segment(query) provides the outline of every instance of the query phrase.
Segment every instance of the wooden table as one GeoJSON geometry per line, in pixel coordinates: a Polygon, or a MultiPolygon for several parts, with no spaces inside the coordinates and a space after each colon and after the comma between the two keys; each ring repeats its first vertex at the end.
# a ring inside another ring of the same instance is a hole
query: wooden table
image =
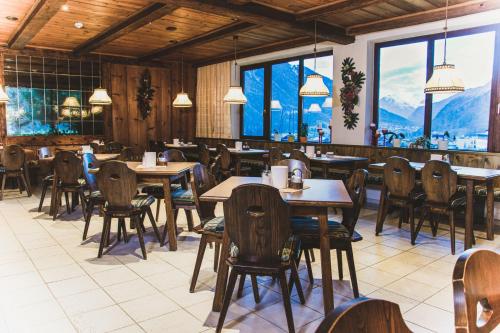
{"type": "MultiPolygon", "coordinates": [[[[240,176],[241,174],[241,160],[247,158],[251,159],[262,158],[263,156],[264,155],[269,153],[269,151],[268,150],[260,149],[238,150],[235,148],[228,148],[229,152],[230,150],[231,155],[234,159],[235,171],[236,176],[240,176]]],[[[216,148],[209,148],[209,150],[213,153],[217,151],[216,148]]]]}
{"type": "Polygon", "coordinates": [[[192,150],[197,148],[199,147],[195,144],[182,144],[184,145],[176,144],[165,144],[165,146],[169,149],[187,150],[192,150]]]}
{"type": "MultiPolygon", "coordinates": [[[[94,155],[98,161],[107,161],[117,159],[120,155],[121,154],[113,153],[103,153],[101,154],[94,154],[94,155]]],[[[48,157],[40,158],[39,161],[46,161],[51,162],[54,160],[54,156],[52,156],[48,157]]]]}
{"type": "MultiPolygon", "coordinates": [[[[330,244],[328,233],[328,207],[352,207],[353,203],[343,182],[339,180],[315,179],[304,179],[305,185],[310,188],[292,193],[285,193],[281,192],[283,198],[291,207],[291,215],[296,216],[317,217],[319,221],[319,228],[321,259],[323,295],[325,315],[333,308],[333,288],[331,267],[330,244]]],[[[222,202],[229,198],[233,189],[239,185],[253,183],[261,183],[261,177],[231,177],[202,195],[199,200],[213,202],[222,202]]],[[[216,287],[213,305],[213,311],[220,311],[227,282],[228,268],[224,260],[221,260],[218,272],[216,287]]],[[[226,231],[225,231],[222,246],[222,253],[229,254],[230,241],[226,231]]]]}
{"type": "MultiPolygon", "coordinates": [[[[320,156],[322,157],[309,157],[311,164],[321,166],[323,174],[323,178],[328,178],[329,168],[332,166],[344,166],[350,169],[354,169],[356,163],[361,162],[365,162],[369,160],[364,157],[349,156],[335,155],[331,156],[325,155],[320,156]]],[[[286,153],[282,155],[289,159],[290,154],[286,153]]]]}
{"type": "MultiPolygon", "coordinates": [[[[164,228],[166,228],[168,234],[169,250],[172,251],[177,251],[177,243],[175,222],[173,204],[171,194],[171,178],[179,179],[180,178],[185,180],[181,183],[186,190],[190,171],[197,163],[187,162],[170,162],[165,166],[160,166],[149,168],[142,167],[141,162],[126,162],[128,167],[136,173],[139,182],[146,183],[163,183],[164,197],[167,220],[164,228]]],[[[90,173],[97,173],[99,169],[92,169],[90,173]]],[[[165,243],[165,238],[160,242],[162,247],[165,243]]]]}
{"type": "MultiPolygon", "coordinates": [[[[452,169],[457,172],[458,179],[466,182],[466,206],[465,229],[464,251],[472,247],[473,227],[474,192],[475,183],[486,183],[487,191],[487,240],[494,240],[494,234],[493,230],[494,222],[494,193],[493,182],[495,178],[500,177],[500,170],[493,169],[477,168],[458,166],[452,166],[452,169]]],[[[369,168],[380,171],[384,169],[385,163],[369,164],[369,168]]],[[[410,162],[411,166],[415,168],[418,173],[426,165],[423,163],[410,162]]],[[[387,190],[383,185],[380,200],[385,200],[385,194],[387,190]]],[[[377,220],[381,218],[381,214],[379,214],[377,220]]]]}

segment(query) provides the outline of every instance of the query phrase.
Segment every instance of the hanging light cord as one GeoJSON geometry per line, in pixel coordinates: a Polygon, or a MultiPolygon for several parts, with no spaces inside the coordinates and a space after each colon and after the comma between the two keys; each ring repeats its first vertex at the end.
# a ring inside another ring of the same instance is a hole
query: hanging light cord
{"type": "Polygon", "coordinates": [[[183,86],[183,54],[181,54],[181,89],[182,93],[184,93],[183,86]]]}
{"type": "Polygon", "coordinates": [[[316,61],[317,43],[317,22],[318,21],[314,20],[314,70],[316,73],[316,61]]]}
{"type": "Polygon", "coordinates": [[[445,18],[444,37],[444,57],[443,64],[446,64],[447,46],[447,39],[448,21],[448,0],[446,0],[445,14],[445,18]]]}
{"type": "Polygon", "coordinates": [[[234,69],[235,77],[235,83],[237,79],[236,71],[237,69],[237,45],[236,47],[237,36],[235,36],[237,35],[233,36],[234,55],[235,63],[234,61],[235,65],[235,71],[234,69]]]}

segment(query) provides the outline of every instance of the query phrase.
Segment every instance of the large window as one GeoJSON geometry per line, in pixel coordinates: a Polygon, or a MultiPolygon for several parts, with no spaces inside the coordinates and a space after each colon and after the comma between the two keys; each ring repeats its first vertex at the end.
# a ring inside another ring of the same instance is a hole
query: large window
{"type": "Polygon", "coordinates": [[[7,105],[7,135],[12,136],[39,135],[104,135],[102,106],[91,106],[87,104],[94,88],[99,86],[100,76],[99,63],[85,61],[39,57],[4,55],[4,74],[6,90],[10,100],[7,105]],[[70,103],[65,102],[67,97],[74,97],[70,103]]]}
{"type": "Polygon", "coordinates": [[[307,97],[303,98],[299,96],[299,90],[305,81],[306,76],[314,72],[323,76],[324,82],[332,92],[333,86],[333,58],[332,51],[318,54],[316,65],[316,71],[314,71],[314,57],[310,55],[244,67],[241,70],[242,84],[248,103],[242,107],[241,118],[242,122],[241,133],[242,138],[248,137],[264,139],[268,138],[274,140],[276,136],[282,141],[287,141],[291,135],[297,142],[301,133],[300,129],[307,124],[307,137],[309,142],[319,142],[318,127],[323,130],[323,142],[330,142],[330,120],[332,116],[332,106],[330,97],[307,97]]]}
{"type": "Polygon", "coordinates": [[[430,139],[431,147],[436,147],[438,139],[449,138],[449,149],[487,150],[489,122],[491,110],[491,95],[496,39],[498,35],[498,25],[449,33],[447,52],[447,62],[455,65],[465,84],[465,91],[461,93],[425,95],[423,91],[427,80],[432,73],[432,66],[443,62],[444,42],[442,34],[414,38],[405,40],[376,44],[376,67],[375,114],[379,129],[389,132],[387,136],[382,135],[379,140],[380,145],[389,145],[390,132],[404,135],[402,146],[407,146],[419,137],[425,136],[430,139]]]}

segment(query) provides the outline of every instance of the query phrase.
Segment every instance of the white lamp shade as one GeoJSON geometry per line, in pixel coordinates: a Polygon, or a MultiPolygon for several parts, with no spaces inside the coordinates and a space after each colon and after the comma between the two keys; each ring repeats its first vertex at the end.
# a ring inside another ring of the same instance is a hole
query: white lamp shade
{"type": "Polygon", "coordinates": [[[232,104],[245,104],[247,103],[247,99],[245,95],[244,95],[241,87],[239,86],[231,86],[228,91],[223,100],[225,103],[232,104]]]}
{"type": "Polygon", "coordinates": [[[9,101],[9,97],[8,96],[4,90],[2,85],[0,85],[0,103],[7,103],[9,101]]]}
{"type": "Polygon", "coordinates": [[[333,104],[332,106],[332,99],[331,97],[327,97],[324,101],[322,105],[323,108],[332,108],[333,104]]]}
{"type": "Polygon", "coordinates": [[[94,91],[93,95],[89,98],[89,103],[92,105],[108,105],[112,104],[112,101],[107,92],[106,89],[102,88],[96,88],[94,91]]]}
{"type": "Polygon", "coordinates": [[[61,112],[61,116],[64,117],[68,118],[71,117],[71,113],[70,108],[66,107],[64,108],[62,108],[61,112]]]}
{"type": "Polygon", "coordinates": [[[282,106],[279,100],[272,100],[271,103],[271,109],[276,110],[281,110],[282,108],[282,106]]]}
{"type": "Polygon", "coordinates": [[[308,112],[321,112],[322,110],[319,104],[318,103],[315,103],[311,104],[308,110],[308,112]]]}
{"type": "Polygon", "coordinates": [[[188,94],[186,93],[180,92],[182,93],[178,93],[174,101],[173,102],[173,107],[182,108],[187,108],[192,107],[192,103],[188,96],[188,94]]]}
{"type": "Polygon", "coordinates": [[[103,112],[103,106],[99,105],[93,105],[91,108],[91,114],[95,115],[99,114],[103,112]]]}
{"type": "Polygon", "coordinates": [[[464,84],[461,78],[457,74],[455,69],[455,65],[449,64],[443,64],[441,65],[434,66],[432,76],[426,84],[424,91],[428,94],[449,94],[456,93],[464,91],[464,84]]]}
{"type": "Polygon", "coordinates": [[[301,88],[299,94],[304,97],[320,97],[329,96],[330,92],[326,85],[324,84],[322,76],[318,74],[312,74],[307,76],[305,84],[301,88]]]}
{"type": "Polygon", "coordinates": [[[80,108],[80,104],[77,98],[72,96],[70,96],[66,98],[63,103],[62,106],[72,108],[80,108]]]}

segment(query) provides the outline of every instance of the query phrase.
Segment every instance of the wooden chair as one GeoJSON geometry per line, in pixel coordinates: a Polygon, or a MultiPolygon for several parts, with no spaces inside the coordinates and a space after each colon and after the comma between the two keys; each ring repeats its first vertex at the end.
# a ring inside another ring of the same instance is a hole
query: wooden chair
{"type": "Polygon", "coordinates": [[[407,326],[403,318],[398,304],[389,301],[377,299],[371,299],[362,297],[343,303],[327,314],[324,320],[320,324],[315,333],[342,333],[346,332],[353,333],[411,333],[411,330],[407,326]]]}
{"type": "Polygon", "coordinates": [[[198,151],[199,163],[207,167],[210,165],[211,160],[210,155],[210,151],[207,145],[203,143],[199,143],[201,144],[198,144],[198,151]]]}
{"type": "Polygon", "coordinates": [[[141,161],[142,157],[143,156],[140,156],[136,153],[134,152],[133,148],[129,147],[124,147],[121,151],[119,156],[118,159],[118,160],[123,161],[141,161]]]}
{"type": "Polygon", "coordinates": [[[289,173],[293,172],[293,170],[298,169],[301,171],[303,180],[304,179],[310,179],[311,177],[311,172],[307,167],[305,163],[299,160],[291,159],[284,159],[280,161],[278,161],[276,165],[281,166],[287,166],[289,170],[289,173]]]}
{"type": "Polygon", "coordinates": [[[122,234],[125,242],[129,241],[126,229],[125,218],[130,218],[131,224],[135,227],[144,259],[147,259],[147,256],[143,234],[145,230],[144,224],[144,220],[146,213],[148,215],[158,241],[161,242],[161,237],[150,208],[151,204],[154,203],[154,197],[146,195],[137,195],[137,182],[135,172],[127,167],[126,163],[119,161],[109,161],[101,164],[97,175],[97,185],[106,201],[106,204],[103,209],[104,217],[103,226],[98,254],[101,259],[105,245],[109,245],[109,238],[112,218],[118,218],[118,227],[117,240],[120,241],[122,234]]]}
{"type": "MultiPolygon", "coordinates": [[[[339,279],[343,280],[342,251],[346,252],[354,297],[359,297],[359,291],[358,287],[352,246],[352,242],[357,242],[362,240],[362,236],[354,230],[366,195],[366,183],[368,172],[362,168],[354,171],[347,184],[347,189],[353,202],[353,208],[342,208],[343,213],[343,217],[341,222],[333,220],[328,220],[328,229],[330,241],[330,248],[336,250],[338,263],[339,279]]],[[[319,228],[319,224],[316,219],[308,218],[295,218],[291,221],[294,232],[301,239],[301,250],[305,250],[304,251],[309,278],[311,283],[314,281],[312,273],[311,263],[307,250],[315,248],[320,249],[319,228]]]]}
{"type": "Polygon", "coordinates": [[[54,166],[55,174],[58,179],[58,183],[56,187],[55,198],[55,209],[53,217],[53,221],[57,218],[58,212],[62,202],[62,195],[64,192],[66,204],[66,209],[68,216],[73,210],[76,205],[75,196],[81,200],[83,213],[85,215],[86,210],[85,203],[85,196],[84,192],[86,185],[80,181],[80,177],[82,174],[83,168],[81,159],[74,153],[69,151],[60,151],[56,153],[54,160],[54,166]],[[70,206],[69,194],[70,192],[74,196],[70,206]]]}
{"type": "Polygon", "coordinates": [[[101,152],[101,147],[98,143],[94,142],[93,142],[89,143],[89,144],[94,154],[102,153],[101,152]]]}
{"type": "Polygon", "coordinates": [[[305,302],[298,276],[295,260],[295,239],[292,234],[290,227],[289,207],[283,200],[278,190],[270,186],[261,184],[249,184],[236,187],[232,192],[231,196],[224,204],[225,225],[229,238],[234,244],[232,256],[225,261],[232,268],[220,315],[216,332],[221,332],[231,299],[238,275],[270,276],[278,278],[281,287],[289,331],[294,333],[294,325],[290,299],[290,294],[285,272],[290,269],[292,278],[296,283],[298,294],[302,304],[305,302]]]}
{"type": "Polygon", "coordinates": [[[495,252],[487,250],[470,249],[460,255],[455,265],[453,276],[453,280],[455,323],[456,333],[484,333],[493,331],[500,324],[500,285],[498,282],[498,277],[500,273],[500,255],[495,252]],[[478,305],[480,305],[479,314],[478,311],[478,305]]]}
{"type": "MultiPolygon", "coordinates": [[[[41,183],[42,189],[41,195],[38,208],[38,212],[41,212],[45,198],[47,190],[53,183],[54,177],[53,173],[48,175],[43,178],[41,183]]],[[[42,147],[38,149],[38,155],[39,159],[42,159],[47,158],[53,156],[52,151],[49,147],[42,147]]]]}
{"type": "Polygon", "coordinates": [[[6,180],[9,178],[16,178],[18,187],[21,194],[23,190],[22,186],[24,186],[29,198],[31,195],[31,190],[30,185],[26,177],[26,170],[25,151],[21,146],[17,145],[10,145],[6,146],[3,152],[3,157],[2,162],[3,166],[0,170],[0,174],[2,179],[2,187],[0,193],[0,200],[3,200],[3,195],[5,187],[6,180]]]}
{"type": "MultiPolygon", "coordinates": [[[[217,146],[217,151],[220,161],[220,173],[223,179],[224,180],[234,175],[235,175],[236,171],[235,167],[235,163],[232,158],[229,150],[225,144],[220,144],[220,142],[217,146]]],[[[248,175],[251,170],[249,167],[243,167],[243,165],[240,169],[240,175],[248,175]]]]}
{"type": "Polygon", "coordinates": [[[124,147],[124,145],[120,143],[115,141],[110,141],[112,142],[108,142],[105,146],[105,149],[107,153],[114,153],[118,154],[121,153],[121,152],[124,147]]]}
{"type": "Polygon", "coordinates": [[[279,147],[271,147],[269,151],[269,165],[272,166],[279,164],[277,163],[284,159],[283,152],[279,147]]]}
{"type": "Polygon", "coordinates": [[[311,170],[311,164],[310,160],[305,153],[297,149],[293,149],[291,153],[290,154],[289,158],[292,159],[298,160],[304,162],[308,170],[311,170]]]}
{"type": "Polygon", "coordinates": [[[194,227],[194,231],[201,235],[196,262],[194,269],[189,292],[193,293],[195,289],[197,280],[207,244],[211,243],[215,243],[214,266],[215,273],[218,267],[220,247],[222,241],[224,229],[224,217],[216,217],[215,212],[216,202],[204,202],[200,201],[200,196],[217,185],[217,183],[214,176],[209,171],[207,167],[202,164],[197,164],[193,169],[191,186],[197,211],[201,222],[199,226],[194,227]]]}
{"type": "Polygon", "coordinates": [[[455,255],[455,212],[465,207],[466,203],[466,195],[457,191],[457,173],[451,167],[449,163],[437,160],[432,160],[425,163],[421,171],[421,177],[426,197],[423,207],[423,210],[412,241],[413,244],[417,236],[426,217],[429,217],[433,236],[435,237],[437,233],[439,222],[441,216],[448,216],[450,231],[451,251],[455,255]]]}
{"type": "MultiPolygon", "coordinates": [[[[192,210],[196,210],[196,207],[192,191],[188,189],[188,181],[184,176],[178,179],[178,183],[171,184],[171,193],[172,195],[175,220],[177,219],[178,211],[179,209],[183,209],[186,215],[189,231],[193,231],[194,222],[193,221],[192,210]]],[[[143,187],[142,192],[146,194],[151,195],[157,200],[156,215],[156,220],[158,220],[162,200],[164,200],[164,195],[163,184],[154,184],[143,187]]],[[[165,151],[161,154],[167,162],[186,162],[187,160],[182,151],[174,149],[170,149],[165,151]]],[[[167,227],[164,230],[165,236],[167,231],[167,227]]]]}
{"type": "Polygon", "coordinates": [[[399,227],[400,229],[403,221],[410,222],[411,239],[411,243],[415,245],[415,208],[421,206],[425,196],[421,188],[418,187],[416,181],[416,170],[412,167],[407,159],[395,156],[387,159],[384,169],[384,187],[382,191],[377,220],[376,229],[376,236],[382,231],[384,221],[387,215],[388,209],[391,205],[400,208],[399,227]]]}
{"type": "Polygon", "coordinates": [[[83,236],[84,241],[87,237],[88,231],[92,214],[95,206],[98,206],[101,210],[106,202],[102,194],[99,190],[97,184],[97,179],[96,175],[89,172],[90,169],[99,168],[101,162],[97,160],[94,154],[87,153],[82,156],[83,173],[86,183],[89,190],[89,194],[85,196],[86,206],[86,210],[84,216],[85,220],[85,224],[83,236]]]}

